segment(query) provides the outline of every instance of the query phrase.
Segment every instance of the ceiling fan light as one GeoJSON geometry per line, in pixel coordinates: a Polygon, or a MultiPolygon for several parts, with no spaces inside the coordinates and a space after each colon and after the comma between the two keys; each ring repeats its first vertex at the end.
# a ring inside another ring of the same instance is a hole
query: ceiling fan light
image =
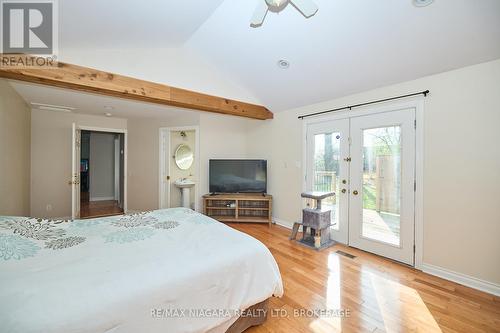
{"type": "Polygon", "coordinates": [[[287,4],[289,0],[265,0],[269,7],[278,8],[280,8],[287,4]]]}

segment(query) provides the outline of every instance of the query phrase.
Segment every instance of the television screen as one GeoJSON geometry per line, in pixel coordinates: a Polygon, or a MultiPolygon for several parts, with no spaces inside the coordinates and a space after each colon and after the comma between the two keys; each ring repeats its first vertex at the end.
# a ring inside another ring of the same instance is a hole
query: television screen
{"type": "Polygon", "coordinates": [[[213,159],[209,161],[209,191],[212,193],[267,193],[267,160],[243,160],[213,159]]]}

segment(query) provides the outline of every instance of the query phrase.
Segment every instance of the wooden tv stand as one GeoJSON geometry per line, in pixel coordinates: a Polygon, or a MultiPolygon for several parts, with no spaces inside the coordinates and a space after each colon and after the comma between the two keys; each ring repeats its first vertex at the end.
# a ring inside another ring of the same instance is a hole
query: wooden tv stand
{"type": "Polygon", "coordinates": [[[203,196],[204,208],[204,214],[221,222],[241,222],[264,223],[268,223],[270,227],[272,223],[272,195],[252,194],[208,194],[203,196]]]}

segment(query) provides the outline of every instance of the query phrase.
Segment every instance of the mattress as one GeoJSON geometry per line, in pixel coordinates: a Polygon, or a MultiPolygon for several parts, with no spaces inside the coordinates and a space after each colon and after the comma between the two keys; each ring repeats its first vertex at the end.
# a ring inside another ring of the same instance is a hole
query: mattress
{"type": "Polygon", "coordinates": [[[210,218],[185,208],[176,208],[112,217],[70,221],[49,220],[15,217],[0,217],[0,332],[36,332],[223,332],[237,319],[241,311],[272,296],[280,297],[283,293],[282,279],[275,260],[267,248],[259,241],[210,218]]]}

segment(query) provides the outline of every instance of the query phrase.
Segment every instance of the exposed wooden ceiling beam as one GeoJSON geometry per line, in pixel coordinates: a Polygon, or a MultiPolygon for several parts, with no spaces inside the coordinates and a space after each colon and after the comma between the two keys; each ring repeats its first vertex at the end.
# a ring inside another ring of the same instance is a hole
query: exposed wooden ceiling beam
{"type": "MultiPolygon", "coordinates": [[[[56,67],[51,68],[43,67],[29,67],[19,68],[0,66],[0,77],[22,81],[69,89],[153,103],[197,110],[264,120],[273,118],[273,113],[263,106],[248,103],[177,88],[166,85],[133,78],[85,67],[59,62],[56,67]]],[[[2,57],[7,55],[0,54],[2,57]]]]}

